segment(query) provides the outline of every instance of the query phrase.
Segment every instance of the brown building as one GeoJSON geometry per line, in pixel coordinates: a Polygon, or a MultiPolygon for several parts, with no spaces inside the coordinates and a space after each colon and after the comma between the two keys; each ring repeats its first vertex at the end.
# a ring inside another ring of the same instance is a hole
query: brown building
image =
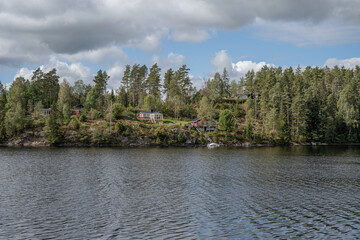
{"type": "Polygon", "coordinates": [[[198,118],[196,118],[189,122],[189,126],[190,125],[198,129],[199,130],[204,132],[208,131],[213,131],[215,130],[217,125],[216,121],[212,120],[208,120],[206,119],[202,120],[198,118]]]}

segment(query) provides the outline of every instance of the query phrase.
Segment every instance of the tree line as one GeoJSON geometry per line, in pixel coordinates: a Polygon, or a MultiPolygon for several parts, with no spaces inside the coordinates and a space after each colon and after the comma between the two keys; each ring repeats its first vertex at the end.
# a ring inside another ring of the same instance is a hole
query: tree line
{"type": "Polygon", "coordinates": [[[220,122],[220,130],[241,133],[249,139],[255,141],[267,140],[281,143],[318,141],[325,142],[359,142],[360,100],[360,68],[348,69],[336,67],[332,68],[307,67],[303,70],[299,67],[295,69],[291,67],[285,69],[265,66],[258,72],[250,71],[241,79],[231,81],[227,68],[207,80],[202,88],[198,90],[192,85],[189,74],[190,69],[185,65],[177,69],[167,69],[163,77],[160,68],[156,63],[149,68],[145,65],[125,65],[123,76],[119,81],[120,88],[113,90],[106,90],[110,76],[105,71],[99,70],[93,80],[93,84],[85,84],[81,79],[71,84],[64,78],[61,83],[55,69],[45,73],[39,68],[33,72],[32,79],[16,78],[8,90],[0,83],[0,138],[4,140],[19,135],[27,129],[36,128],[36,120],[31,116],[36,116],[40,109],[51,108],[53,113],[46,123],[49,136],[71,121],[71,110],[77,106],[85,106],[78,121],[115,118],[135,119],[135,113],[141,110],[152,111],[161,111],[166,117],[189,119],[197,117],[204,119],[213,119],[220,122]],[[234,95],[246,92],[245,99],[235,99],[234,95]]]}
{"type": "Polygon", "coordinates": [[[243,115],[246,128],[246,133],[248,137],[264,139],[273,139],[279,142],[307,142],[311,141],[332,142],[359,142],[360,100],[360,69],[357,65],[354,70],[336,67],[332,68],[307,67],[302,71],[299,66],[295,70],[291,67],[284,69],[264,66],[259,72],[249,71],[244,78],[238,84],[239,91],[248,92],[250,96],[243,105],[243,112],[238,115],[243,115]]]}
{"type": "MultiPolygon", "coordinates": [[[[93,84],[85,84],[83,80],[76,80],[72,86],[65,78],[61,82],[55,68],[48,72],[44,72],[39,68],[34,71],[30,80],[19,77],[15,79],[8,90],[0,82],[0,136],[2,140],[18,135],[27,129],[34,127],[35,118],[41,109],[52,109],[52,122],[60,126],[69,123],[71,116],[71,110],[82,105],[84,108],[80,117],[83,120],[106,119],[110,117],[121,118],[122,113],[125,109],[133,115],[140,110],[153,111],[162,111],[170,117],[179,117],[180,107],[189,105],[192,110],[191,97],[195,91],[189,76],[189,70],[185,64],[176,70],[168,69],[163,80],[161,76],[161,70],[156,63],[149,69],[144,65],[135,64],[132,66],[126,65],[123,77],[119,82],[119,89],[107,90],[108,81],[110,77],[105,71],[99,70],[93,80],[93,84]],[[161,98],[165,95],[166,99],[161,98]]],[[[192,117],[197,113],[191,112],[183,116],[192,117]]]]}

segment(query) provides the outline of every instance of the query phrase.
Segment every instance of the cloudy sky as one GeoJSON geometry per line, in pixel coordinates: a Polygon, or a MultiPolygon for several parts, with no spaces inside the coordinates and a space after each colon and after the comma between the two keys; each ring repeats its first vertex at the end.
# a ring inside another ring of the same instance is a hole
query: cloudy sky
{"type": "Polygon", "coordinates": [[[81,78],[89,84],[98,69],[106,70],[111,77],[110,88],[117,88],[125,65],[138,63],[150,66],[156,62],[165,70],[170,67],[176,68],[184,64],[188,65],[195,83],[198,87],[202,78],[207,78],[216,71],[220,71],[225,67],[230,70],[232,78],[237,79],[251,69],[258,69],[267,64],[273,66],[325,66],[344,65],[350,68],[360,63],[360,1],[355,0],[225,0],[48,0],[0,0],[0,80],[8,84],[17,76],[30,77],[34,69],[41,67],[46,71],[56,67],[61,78],[66,78],[71,82],[81,78]]]}

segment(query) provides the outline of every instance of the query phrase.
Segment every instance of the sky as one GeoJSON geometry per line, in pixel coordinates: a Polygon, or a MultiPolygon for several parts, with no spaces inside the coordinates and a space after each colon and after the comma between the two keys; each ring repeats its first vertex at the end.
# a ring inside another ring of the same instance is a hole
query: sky
{"type": "Polygon", "coordinates": [[[65,78],[72,83],[80,78],[89,84],[99,69],[106,70],[110,77],[108,88],[115,89],[119,87],[123,72],[126,64],[145,64],[150,68],[156,62],[164,72],[169,68],[177,69],[185,63],[190,69],[190,76],[195,86],[201,87],[203,80],[213,76],[216,71],[222,71],[226,66],[232,79],[238,80],[249,70],[260,70],[264,65],[287,67],[307,66],[332,67],[336,65],[352,68],[360,63],[360,0],[225,0],[77,0],[0,0],[0,81],[9,84],[17,77],[21,76],[30,79],[34,70],[39,67],[45,72],[55,68],[61,79],[65,78]]]}

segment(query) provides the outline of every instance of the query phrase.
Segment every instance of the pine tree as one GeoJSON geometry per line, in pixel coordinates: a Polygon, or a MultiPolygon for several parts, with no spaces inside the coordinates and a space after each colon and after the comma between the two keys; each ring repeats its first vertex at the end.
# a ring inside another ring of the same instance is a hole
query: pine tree
{"type": "Polygon", "coordinates": [[[199,104],[199,107],[197,111],[198,115],[198,118],[202,120],[210,120],[214,118],[216,113],[213,105],[205,95],[201,100],[199,104]]]}
{"type": "Polygon", "coordinates": [[[22,132],[24,128],[25,124],[26,103],[25,94],[26,89],[25,88],[25,79],[21,77],[17,77],[12,84],[10,89],[7,95],[6,112],[5,119],[5,129],[8,137],[11,137],[22,132]]]}
{"type": "Polygon", "coordinates": [[[238,93],[239,89],[239,84],[234,80],[233,79],[230,83],[229,89],[230,93],[230,96],[233,96],[238,93]]]}
{"type": "Polygon", "coordinates": [[[135,106],[134,107],[138,105],[137,102],[137,93],[139,90],[139,85],[138,87],[139,81],[139,71],[140,65],[138,64],[134,64],[132,67],[130,74],[130,80],[131,98],[131,106],[135,106]]]}
{"type": "Polygon", "coordinates": [[[117,100],[115,100],[121,104],[126,107],[128,103],[128,96],[126,92],[125,87],[121,87],[119,91],[118,89],[118,93],[117,100]]]}
{"type": "Polygon", "coordinates": [[[188,74],[190,70],[186,65],[181,66],[178,71],[179,72],[180,80],[179,78],[181,97],[181,101],[186,104],[189,103],[191,91],[192,91],[192,83],[188,74]]]}
{"type": "Polygon", "coordinates": [[[220,111],[219,123],[222,129],[224,129],[226,131],[231,131],[233,129],[234,125],[234,117],[231,111],[227,109],[220,111]]]}
{"type": "Polygon", "coordinates": [[[76,81],[75,81],[74,85],[72,88],[73,95],[72,96],[73,99],[72,104],[73,105],[75,106],[80,104],[83,105],[85,104],[86,96],[86,86],[83,81],[84,80],[78,80],[76,81]]]}
{"type": "Polygon", "coordinates": [[[359,126],[359,83],[358,79],[353,78],[351,82],[347,84],[341,92],[339,97],[338,104],[338,115],[343,119],[347,126],[349,130],[348,137],[348,141],[353,141],[351,134],[353,129],[357,129],[359,126]]]}
{"type": "Polygon", "coordinates": [[[146,89],[147,87],[146,80],[148,73],[148,69],[146,65],[144,65],[139,68],[139,70],[138,77],[136,85],[137,87],[137,105],[141,104],[143,102],[144,98],[146,95],[146,89]]]}
{"type": "Polygon", "coordinates": [[[150,72],[147,79],[148,93],[153,95],[154,96],[156,100],[160,98],[161,94],[160,90],[161,84],[161,78],[160,76],[161,70],[156,63],[150,68],[150,72]]]}
{"type": "Polygon", "coordinates": [[[220,74],[217,72],[216,72],[213,79],[209,80],[207,84],[207,87],[209,91],[209,98],[210,100],[215,102],[219,101],[222,97],[222,82],[220,74]]]}
{"type": "Polygon", "coordinates": [[[223,73],[221,77],[221,97],[224,98],[224,97],[226,98],[231,96],[230,85],[230,80],[228,72],[226,68],[224,68],[223,73]]]}
{"type": "Polygon", "coordinates": [[[43,71],[39,68],[34,71],[31,81],[30,89],[28,90],[28,94],[33,101],[33,103],[40,101],[44,104],[44,107],[49,108],[51,107],[52,103],[56,102],[58,98],[59,86],[59,77],[56,73],[56,69],[53,69],[47,73],[41,72],[43,71]]]}
{"type": "Polygon", "coordinates": [[[163,84],[164,89],[163,93],[166,94],[166,98],[169,98],[170,89],[170,85],[174,72],[171,68],[169,69],[168,69],[164,76],[164,86],[163,84]]]}
{"type": "Polygon", "coordinates": [[[58,103],[59,109],[63,110],[65,105],[67,104],[69,109],[71,105],[72,95],[72,90],[70,85],[66,79],[64,79],[60,86],[58,97],[58,103]]]}
{"type": "MultiPolygon", "coordinates": [[[[122,86],[122,87],[125,91],[125,98],[124,96],[125,102],[125,107],[128,107],[129,105],[129,92],[131,81],[131,67],[130,65],[126,65],[124,73],[124,75],[121,82],[122,86]]],[[[120,89],[121,91],[121,88],[120,89]]]]}
{"type": "Polygon", "coordinates": [[[105,103],[105,94],[107,83],[110,77],[110,76],[107,75],[106,71],[99,70],[93,80],[95,84],[95,85],[93,88],[93,92],[95,96],[96,100],[96,107],[99,111],[105,103]]]}
{"type": "Polygon", "coordinates": [[[97,97],[94,89],[91,89],[88,93],[86,97],[85,105],[85,109],[89,111],[90,109],[94,109],[96,106],[96,101],[97,97]]]}
{"type": "MultiPolygon", "coordinates": [[[[60,85],[59,87],[59,77],[56,73],[56,69],[52,69],[52,70],[45,74],[44,77],[46,93],[49,99],[48,101],[48,105],[47,106],[51,107],[52,104],[57,102],[60,85]]],[[[47,100],[45,99],[44,99],[45,101],[47,100]]]]}
{"type": "Polygon", "coordinates": [[[148,111],[154,110],[156,107],[156,99],[154,95],[150,94],[148,94],[145,98],[145,110],[148,111]]]}
{"type": "Polygon", "coordinates": [[[63,135],[61,131],[60,130],[59,118],[58,111],[55,111],[57,108],[55,104],[54,103],[51,107],[53,110],[50,115],[46,120],[46,123],[44,129],[44,133],[47,138],[47,142],[52,145],[55,145],[61,143],[63,139],[63,135]]]}
{"type": "Polygon", "coordinates": [[[3,84],[0,81],[0,141],[4,140],[6,136],[5,124],[4,123],[6,111],[7,96],[7,92],[3,84]]]}

